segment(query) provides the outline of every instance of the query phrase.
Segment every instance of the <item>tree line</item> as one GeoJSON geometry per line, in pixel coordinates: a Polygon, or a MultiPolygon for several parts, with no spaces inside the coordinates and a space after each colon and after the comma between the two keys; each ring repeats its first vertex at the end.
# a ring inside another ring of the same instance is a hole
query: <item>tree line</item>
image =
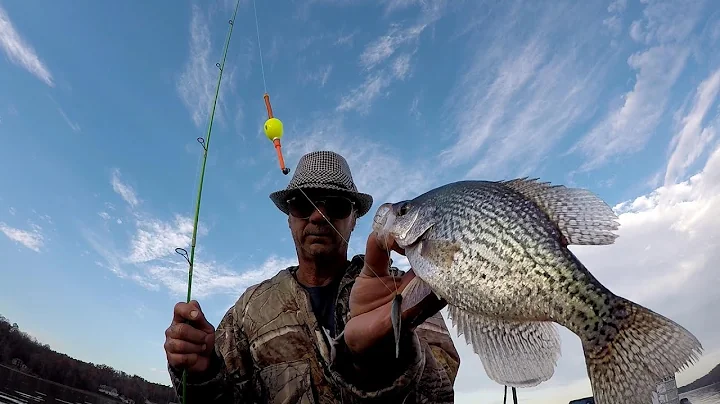
{"type": "Polygon", "coordinates": [[[41,343],[28,334],[20,330],[19,326],[0,314],[0,364],[10,366],[37,377],[78,389],[93,392],[98,392],[98,388],[103,385],[115,388],[119,394],[139,404],[148,401],[155,403],[166,403],[177,400],[173,390],[167,386],[150,382],[136,375],[130,375],[106,365],[89,363],[72,358],[65,354],[52,350],[49,345],[41,343]]]}

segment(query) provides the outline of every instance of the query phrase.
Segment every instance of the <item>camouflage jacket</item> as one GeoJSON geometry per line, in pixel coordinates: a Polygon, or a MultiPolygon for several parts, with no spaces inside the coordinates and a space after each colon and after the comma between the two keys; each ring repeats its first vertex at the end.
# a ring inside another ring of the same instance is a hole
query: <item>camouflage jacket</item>
{"type": "MultiPolygon", "coordinates": [[[[335,339],[334,358],[331,354],[330,345],[313,312],[309,295],[293,276],[298,267],[289,267],[267,280],[248,288],[228,311],[217,328],[215,353],[210,370],[202,374],[188,374],[187,387],[187,404],[204,403],[293,403],[314,404],[337,403],[454,403],[453,385],[459,366],[459,358],[441,314],[437,313],[405,337],[400,358],[389,357],[387,363],[372,368],[373,377],[362,377],[356,372],[342,338],[335,339]]],[[[339,335],[349,318],[349,297],[351,288],[363,265],[364,255],[356,255],[351,261],[339,285],[336,300],[334,335],[339,335]]],[[[170,367],[171,380],[179,397],[182,393],[182,372],[170,367]]]]}

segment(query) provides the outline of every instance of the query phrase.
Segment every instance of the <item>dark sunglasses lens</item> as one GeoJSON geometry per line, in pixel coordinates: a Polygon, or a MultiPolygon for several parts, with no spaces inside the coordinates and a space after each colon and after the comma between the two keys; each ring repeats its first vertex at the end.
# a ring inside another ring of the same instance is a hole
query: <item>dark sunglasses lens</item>
{"type": "Polygon", "coordinates": [[[288,204],[290,214],[299,218],[307,218],[311,216],[316,206],[323,208],[325,215],[332,219],[343,219],[348,217],[352,211],[353,205],[349,199],[337,196],[326,196],[318,199],[312,202],[308,201],[307,198],[293,198],[288,204]]]}
{"type": "Polygon", "coordinates": [[[288,204],[289,211],[291,215],[300,218],[305,218],[310,217],[313,212],[315,208],[307,199],[303,198],[295,198],[290,200],[288,204]]]}
{"type": "Polygon", "coordinates": [[[349,216],[352,211],[353,206],[351,201],[346,198],[342,197],[328,197],[324,199],[326,200],[325,205],[326,214],[330,217],[336,219],[343,219],[349,216]]]}

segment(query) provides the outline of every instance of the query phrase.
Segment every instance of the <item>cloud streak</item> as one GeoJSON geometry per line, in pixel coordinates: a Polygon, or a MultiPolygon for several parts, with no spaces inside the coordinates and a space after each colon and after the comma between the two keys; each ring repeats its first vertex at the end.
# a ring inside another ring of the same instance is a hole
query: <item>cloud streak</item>
{"type": "Polygon", "coordinates": [[[112,173],[112,177],[111,182],[113,190],[119,195],[120,195],[125,202],[129,204],[131,208],[135,208],[140,202],[140,199],[136,195],[135,191],[131,186],[124,183],[121,179],[121,175],[119,169],[114,169],[112,173]]]}
{"type": "Polygon", "coordinates": [[[55,86],[52,75],[47,67],[41,60],[34,49],[20,34],[15,27],[5,9],[0,5],[0,46],[3,50],[11,62],[23,68],[46,84],[51,87],[55,86]]]}
{"type": "Polygon", "coordinates": [[[591,116],[603,89],[600,84],[615,54],[614,50],[595,45],[597,34],[602,28],[591,8],[566,3],[530,10],[526,10],[515,3],[513,7],[509,6],[492,11],[485,25],[480,26],[470,39],[476,50],[467,69],[455,85],[448,101],[450,135],[456,140],[440,154],[439,160],[444,168],[456,168],[472,162],[466,177],[493,176],[505,176],[512,168],[514,175],[523,175],[536,168],[549,151],[581,121],[591,116]],[[569,24],[557,25],[560,20],[569,24]],[[572,41],[561,39],[570,36],[572,41]]]}
{"type": "MultiPolygon", "coordinates": [[[[189,57],[177,81],[177,90],[182,101],[190,112],[192,120],[197,127],[203,126],[209,118],[218,78],[219,70],[216,66],[219,60],[213,60],[214,54],[209,25],[206,16],[198,5],[193,5],[190,26],[189,57]]],[[[216,119],[222,119],[222,112],[225,108],[225,100],[224,96],[227,90],[233,88],[233,78],[235,70],[229,60],[226,62],[215,114],[216,119]]]]}
{"type": "MultiPolygon", "coordinates": [[[[419,40],[421,35],[442,17],[446,7],[446,0],[434,0],[436,1],[420,2],[420,15],[413,23],[406,27],[396,23],[391,24],[387,32],[366,45],[359,58],[359,62],[365,77],[363,83],[350,90],[348,94],[342,96],[335,110],[339,112],[355,111],[363,115],[369,113],[372,103],[381,96],[387,93],[387,89],[397,80],[406,80],[412,68],[411,62],[420,45],[419,40]],[[405,47],[409,47],[405,52],[401,51],[405,47]]],[[[410,6],[410,2],[396,5],[403,8],[410,6]]]]}
{"type": "Polygon", "coordinates": [[[671,142],[671,146],[674,150],[669,160],[665,176],[665,184],[669,185],[676,182],[684,174],[686,169],[698,158],[705,148],[716,136],[718,120],[708,127],[703,127],[703,123],[711,107],[716,101],[720,87],[720,69],[718,69],[702,82],[697,89],[693,105],[687,115],[682,118],[681,122],[682,126],[671,142]]]}
{"type": "Polygon", "coordinates": [[[35,224],[31,225],[32,230],[25,230],[12,227],[3,222],[0,222],[0,232],[4,233],[8,238],[26,247],[27,248],[36,252],[40,252],[42,247],[44,246],[44,238],[41,227],[35,224]]]}
{"type": "MultiPolygon", "coordinates": [[[[183,295],[187,290],[187,278],[188,264],[176,254],[175,249],[179,247],[189,251],[193,227],[192,217],[177,214],[169,221],[155,217],[138,209],[140,199],[133,188],[122,182],[119,170],[114,170],[111,176],[110,185],[131,207],[131,213],[134,218],[134,232],[128,241],[127,248],[117,247],[109,234],[100,234],[87,228],[82,229],[82,234],[90,246],[102,259],[95,264],[108,270],[120,279],[129,280],[151,291],[165,290],[172,294],[183,295]]],[[[193,294],[197,299],[220,294],[236,294],[244,289],[273,275],[279,270],[296,263],[296,259],[291,259],[274,256],[269,257],[263,262],[240,271],[233,269],[227,264],[211,259],[197,259],[203,255],[201,248],[197,248],[194,266],[193,285],[193,294]]],[[[199,223],[198,232],[199,236],[206,236],[210,230],[205,226],[199,223]]],[[[107,211],[97,213],[105,222],[114,218],[107,211]]],[[[109,211],[115,208],[110,204],[105,204],[109,211]]]]}
{"type": "Polygon", "coordinates": [[[58,108],[59,113],[60,113],[64,120],[72,130],[76,133],[80,133],[81,129],[80,125],[70,119],[62,108],[58,108]]]}
{"type": "Polygon", "coordinates": [[[689,38],[700,17],[704,2],[686,2],[678,0],[649,0],[644,2],[643,17],[631,23],[629,34],[633,40],[648,47],[631,55],[627,60],[628,67],[637,72],[634,88],[623,96],[624,102],[607,113],[605,117],[591,129],[587,135],[570,149],[570,153],[579,152],[587,156],[587,161],[581,166],[581,171],[596,169],[614,157],[639,151],[646,145],[665,112],[672,89],[686,65],[691,52],[692,38],[689,38]]]}

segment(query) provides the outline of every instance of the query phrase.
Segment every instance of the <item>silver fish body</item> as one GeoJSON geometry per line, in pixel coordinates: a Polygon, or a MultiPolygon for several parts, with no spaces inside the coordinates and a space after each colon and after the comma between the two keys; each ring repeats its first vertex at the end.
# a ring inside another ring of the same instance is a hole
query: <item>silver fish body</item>
{"type": "Polygon", "coordinates": [[[617,217],[603,201],[587,190],[563,187],[526,179],[507,181],[461,181],[439,187],[410,200],[379,206],[372,227],[380,234],[392,234],[405,253],[418,278],[403,291],[403,305],[411,306],[431,291],[447,301],[450,318],[480,357],[490,378],[502,384],[518,387],[534,386],[551,378],[560,354],[560,338],[555,323],[565,326],[581,338],[596,404],[648,403],[658,380],[686,366],[701,350],[700,344],[692,334],[670,320],[611,292],[598,281],[567,247],[571,244],[600,245],[612,244],[616,238],[617,217]]]}

